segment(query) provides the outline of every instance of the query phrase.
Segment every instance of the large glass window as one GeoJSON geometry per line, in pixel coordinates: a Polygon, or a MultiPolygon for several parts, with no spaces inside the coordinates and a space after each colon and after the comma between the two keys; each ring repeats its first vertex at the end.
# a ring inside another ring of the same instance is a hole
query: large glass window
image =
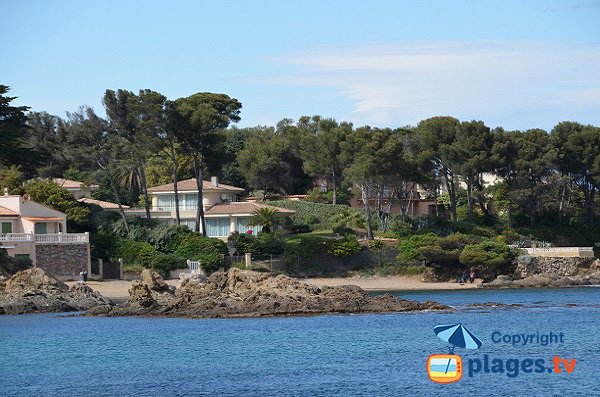
{"type": "Polygon", "coordinates": [[[194,231],[196,226],[196,222],[195,219],[181,219],[180,221],[180,225],[185,226],[187,226],[190,230],[194,231]]]}
{"type": "Polygon", "coordinates": [[[1,227],[1,233],[12,233],[12,222],[2,222],[1,227]]]}
{"type": "Polygon", "coordinates": [[[168,211],[174,211],[175,209],[175,199],[174,195],[158,195],[158,207],[163,210],[168,211]]]}
{"type": "Polygon", "coordinates": [[[197,206],[198,194],[183,194],[184,198],[183,207],[184,210],[196,210],[197,206]]]}
{"type": "Polygon", "coordinates": [[[230,222],[229,218],[206,218],[207,236],[212,237],[228,237],[230,234],[230,222]]]}
{"type": "Polygon", "coordinates": [[[251,226],[249,225],[250,221],[250,218],[245,217],[247,218],[237,218],[236,223],[236,230],[240,233],[247,233],[247,231],[252,230],[253,234],[255,235],[259,233],[262,229],[262,227],[260,226],[251,226]]]}
{"type": "Polygon", "coordinates": [[[37,222],[39,223],[35,223],[35,229],[34,227],[35,234],[47,234],[47,223],[41,222],[37,222]]]}

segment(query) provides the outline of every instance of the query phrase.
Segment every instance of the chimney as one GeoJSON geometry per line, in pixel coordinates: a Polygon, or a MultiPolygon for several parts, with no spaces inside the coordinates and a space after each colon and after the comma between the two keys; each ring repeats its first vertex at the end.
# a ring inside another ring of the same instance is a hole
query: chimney
{"type": "Polygon", "coordinates": [[[218,180],[217,176],[212,176],[211,178],[211,182],[212,186],[217,187],[219,186],[218,181],[218,180]]]}
{"type": "Polygon", "coordinates": [[[8,187],[4,187],[4,195],[5,197],[9,196],[9,192],[8,187]]]}

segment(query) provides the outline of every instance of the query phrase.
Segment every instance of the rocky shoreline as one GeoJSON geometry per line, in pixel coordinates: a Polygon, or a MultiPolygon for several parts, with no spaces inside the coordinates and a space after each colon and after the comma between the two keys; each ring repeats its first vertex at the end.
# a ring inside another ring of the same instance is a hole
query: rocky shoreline
{"type": "Polygon", "coordinates": [[[546,273],[538,274],[522,278],[514,279],[510,276],[505,275],[501,275],[491,282],[481,284],[481,288],[494,288],[498,289],[509,288],[562,288],[600,285],[600,271],[589,273],[570,276],[562,276],[546,273]]]}
{"type": "Polygon", "coordinates": [[[98,306],[88,310],[87,315],[100,316],[150,316],[199,318],[295,316],[329,314],[404,312],[428,310],[449,310],[449,307],[432,301],[420,303],[387,295],[372,296],[361,288],[354,286],[325,287],[321,288],[303,283],[286,276],[235,269],[224,272],[217,272],[206,278],[200,276],[186,279],[178,289],[168,286],[156,272],[144,271],[141,280],[134,281],[130,293],[130,298],[125,304],[118,306],[98,306]]]}
{"type": "Polygon", "coordinates": [[[85,311],[87,316],[138,316],[199,318],[296,316],[330,314],[408,312],[428,310],[449,310],[449,307],[432,301],[422,303],[398,298],[387,294],[374,296],[356,286],[315,287],[286,276],[235,269],[224,272],[216,272],[207,278],[202,275],[195,275],[184,280],[178,289],[167,284],[158,273],[145,270],[140,280],[134,280],[129,291],[129,300],[117,305],[83,283],[70,287],[36,267],[18,273],[0,285],[0,314],[13,314],[85,311]]]}
{"type": "Polygon", "coordinates": [[[111,307],[114,303],[84,284],[77,284],[69,288],[66,284],[47,274],[41,268],[32,268],[17,273],[0,285],[0,314],[15,314],[83,311],[99,305],[111,307]]]}

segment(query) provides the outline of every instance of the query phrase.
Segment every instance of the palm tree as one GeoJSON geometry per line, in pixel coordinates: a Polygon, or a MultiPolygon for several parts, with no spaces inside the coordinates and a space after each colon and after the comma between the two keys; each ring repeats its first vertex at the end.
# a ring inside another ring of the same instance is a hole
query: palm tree
{"type": "Polygon", "coordinates": [[[346,208],[332,218],[332,222],[336,228],[344,229],[349,228],[365,228],[365,221],[364,217],[360,212],[350,208],[346,208]]]}
{"type": "Polygon", "coordinates": [[[277,210],[273,208],[269,207],[264,207],[258,209],[254,211],[249,223],[250,226],[262,226],[262,233],[271,233],[273,227],[279,223],[279,220],[277,216],[277,210]]]}

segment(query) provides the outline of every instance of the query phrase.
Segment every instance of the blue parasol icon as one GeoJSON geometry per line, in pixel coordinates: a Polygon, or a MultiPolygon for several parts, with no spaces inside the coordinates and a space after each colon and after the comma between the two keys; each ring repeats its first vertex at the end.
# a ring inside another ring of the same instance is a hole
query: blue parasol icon
{"type": "Polygon", "coordinates": [[[453,324],[451,325],[438,325],[434,327],[435,334],[442,340],[451,344],[450,351],[452,354],[455,347],[470,349],[477,349],[482,346],[482,342],[467,329],[460,324],[453,324]]]}

